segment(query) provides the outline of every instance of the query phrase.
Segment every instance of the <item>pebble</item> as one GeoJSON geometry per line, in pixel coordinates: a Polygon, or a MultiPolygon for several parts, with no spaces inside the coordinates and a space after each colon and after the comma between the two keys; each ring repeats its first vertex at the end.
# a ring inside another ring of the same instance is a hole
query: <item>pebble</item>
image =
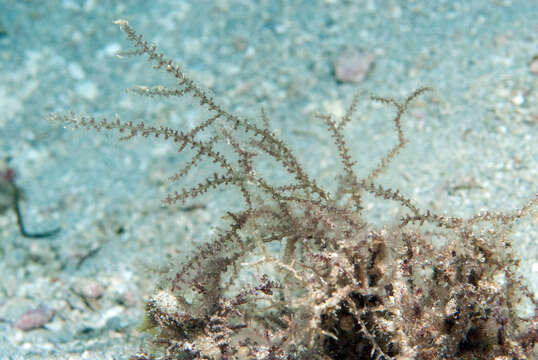
{"type": "Polygon", "coordinates": [[[93,279],[80,279],[78,283],[76,284],[75,288],[77,292],[85,298],[89,300],[94,300],[100,298],[102,295],[104,290],[101,284],[97,280],[93,279]]]}
{"type": "Polygon", "coordinates": [[[86,75],[82,67],[78,63],[70,62],[67,67],[68,71],[71,76],[72,77],[77,80],[81,80],[85,78],[86,75]]]}
{"type": "Polygon", "coordinates": [[[98,54],[99,57],[105,56],[110,57],[115,57],[121,50],[122,49],[120,44],[116,42],[112,42],[104,47],[98,54]]]}
{"type": "Polygon", "coordinates": [[[339,56],[334,63],[334,73],[338,81],[350,83],[359,83],[364,79],[370,70],[374,62],[375,56],[370,53],[347,52],[339,56]]]}
{"type": "Polygon", "coordinates": [[[40,328],[51,321],[54,315],[54,310],[46,307],[40,307],[28,310],[24,313],[16,320],[14,322],[12,326],[22,331],[28,331],[34,329],[40,328]]]}
{"type": "Polygon", "coordinates": [[[525,98],[523,94],[521,93],[517,93],[516,95],[511,98],[511,101],[514,105],[518,106],[522,105],[525,101],[525,98]]]}
{"type": "Polygon", "coordinates": [[[99,92],[97,87],[96,84],[90,81],[83,81],[78,84],[75,89],[78,94],[79,95],[87,100],[92,101],[94,101],[97,97],[99,92]]]}

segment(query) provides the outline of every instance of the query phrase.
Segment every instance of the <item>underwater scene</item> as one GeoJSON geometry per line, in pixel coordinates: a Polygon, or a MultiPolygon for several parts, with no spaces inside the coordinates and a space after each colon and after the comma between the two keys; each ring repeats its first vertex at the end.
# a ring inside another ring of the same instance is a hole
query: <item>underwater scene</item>
{"type": "Polygon", "coordinates": [[[531,0],[162,0],[146,1],[50,0],[0,0],[0,359],[24,359],[395,360],[474,359],[487,360],[538,359],[538,62],[538,2],[531,0]]]}

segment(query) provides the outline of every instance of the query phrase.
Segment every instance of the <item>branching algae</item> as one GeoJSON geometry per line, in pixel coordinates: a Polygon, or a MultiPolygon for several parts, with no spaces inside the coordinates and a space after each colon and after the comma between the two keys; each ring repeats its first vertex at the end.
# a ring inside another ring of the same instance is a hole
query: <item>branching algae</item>
{"type": "Polygon", "coordinates": [[[482,213],[466,218],[442,216],[429,209],[421,209],[397,190],[381,187],[375,181],[407,143],[401,122],[409,103],[431,89],[419,88],[402,101],[381,97],[371,98],[396,109],[393,121],[399,141],[366,178],[359,178],[354,169],[356,164],[344,138],[344,131],[356,111],[356,97],[342,118],[320,115],[332,137],[343,169],[338,176],[338,190],[332,195],[308,175],[290,147],[271,130],[268,118],[263,111],[259,119],[250,120],[227,111],[183,71],[182,67],[159,52],[122,19],[118,23],[133,45],[133,50],[122,55],[146,56],[155,69],[165,72],[176,81],[177,87],[137,87],[132,90],[142,95],[173,97],[191,96],[210,114],[191,129],[156,128],[137,123],[73,115],[51,115],[50,119],[73,127],[120,132],[122,138],[153,137],[155,141],[173,141],[180,151],[193,155],[171,179],[178,182],[210,161],[219,169],[192,188],[184,188],[162,200],[167,204],[183,203],[218,187],[234,187],[243,197],[244,209],[227,213],[227,226],[175,268],[171,276],[164,280],[147,302],[145,328],[154,335],[154,346],[147,346],[131,359],[525,359],[536,358],[535,345],[538,335],[538,319],[534,295],[524,285],[517,271],[518,263],[511,251],[510,230],[515,221],[525,216],[535,216],[538,197],[533,197],[518,210],[500,213],[482,213]],[[366,193],[404,208],[406,216],[382,227],[372,225],[364,219],[363,198],[366,193]],[[258,169],[266,160],[278,164],[283,180],[278,183],[258,169]],[[522,317],[515,307],[525,301],[534,309],[532,316],[522,317]],[[246,281],[247,274],[257,274],[255,281],[246,281]],[[443,240],[441,245],[434,245],[433,236],[443,240]]]}

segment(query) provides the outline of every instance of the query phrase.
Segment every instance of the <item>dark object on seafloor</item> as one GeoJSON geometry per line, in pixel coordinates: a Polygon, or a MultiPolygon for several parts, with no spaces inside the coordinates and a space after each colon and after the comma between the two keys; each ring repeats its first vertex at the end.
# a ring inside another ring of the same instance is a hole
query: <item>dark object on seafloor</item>
{"type": "Polygon", "coordinates": [[[15,212],[19,229],[23,236],[29,238],[43,238],[50,237],[59,233],[61,229],[60,227],[44,232],[30,232],[25,228],[22,214],[20,206],[20,201],[22,194],[21,189],[16,185],[15,181],[16,173],[12,168],[7,168],[4,170],[0,170],[0,211],[4,211],[8,208],[13,208],[15,212]]]}

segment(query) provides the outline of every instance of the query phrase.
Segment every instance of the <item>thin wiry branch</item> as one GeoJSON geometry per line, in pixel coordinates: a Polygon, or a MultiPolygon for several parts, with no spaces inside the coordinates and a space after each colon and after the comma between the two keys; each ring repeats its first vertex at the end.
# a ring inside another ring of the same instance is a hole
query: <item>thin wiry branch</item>
{"type": "Polygon", "coordinates": [[[412,101],[425,92],[429,91],[433,91],[433,89],[428,87],[423,87],[416,90],[410,95],[406,99],[403,103],[398,103],[395,99],[391,98],[372,96],[372,100],[378,101],[387,104],[393,104],[397,109],[397,113],[393,120],[394,121],[398,136],[398,144],[396,144],[382,160],[378,166],[369,174],[366,180],[369,183],[374,181],[379,175],[390,163],[397,154],[405,147],[407,140],[405,139],[401,124],[401,118],[407,109],[411,101],[412,101]]]}

